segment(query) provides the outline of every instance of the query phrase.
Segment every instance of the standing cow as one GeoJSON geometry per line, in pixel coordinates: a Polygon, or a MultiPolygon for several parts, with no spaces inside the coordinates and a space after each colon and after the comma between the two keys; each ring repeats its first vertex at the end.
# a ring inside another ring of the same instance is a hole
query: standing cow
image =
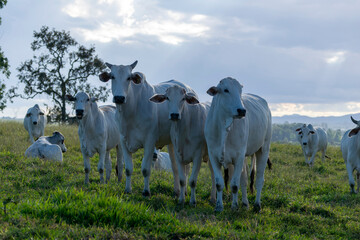
{"type": "MultiPolygon", "coordinates": [[[[171,122],[171,128],[170,132],[172,144],[174,145],[175,157],[179,173],[180,183],[180,190],[179,203],[184,205],[185,199],[185,190],[186,184],[185,168],[189,163],[193,162],[192,173],[190,178],[191,194],[190,205],[196,205],[195,189],[197,181],[197,177],[200,170],[202,160],[207,160],[208,158],[206,143],[204,135],[204,128],[206,117],[210,107],[210,103],[200,103],[194,95],[187,93],[185,89],[176,85],[167,89],[165,94],[156,94],[149,100],[157,103],[161,103],[167,100],[168,110],[168,118],[171,122]]],[[[211,200],[215,202],[215,187],[213,171],[210,163],[209,165],[213,182],[212,189],[211,200]]]]}
{"type": "Polygon", "coordinates": [[[314,160],[317,152],[321,151],[322,153],[322,161],[323,163],[325,157],[329,158],[326,156],[327,142],[327,135],[325,131],[321,128],[316,128],[316,129],[310,124],[306,125],[305,123],[303,126],[295,130],[298,133],[297,138],[301,145],[306,163],[308,163],[310,167],[314,164],[314,160]]]}
{"type": "Polygon", "coordinates": [[[28,132],[31,143],[35,143],[34,137],[37,138],[44,135],[44,130],[46,122],[44,115],[44,111],[40,109],[39,105],[35,103],[34,107],[29,108],[26,115],[24,119],[24,126],[25,128],[28,132]]]}
{"type": "Polygon", "coordinates": [[[234,172],[232,177],[230,186],[232,191],[232,208],[238,208],[238,190],[240,184],[242,189],[242,201],[243,205],[248,206],[248,202],[246,190],[247,186],[247,174],[241,174],[242,171],[246,171],[245,157],[255,154],[256,158],[256,187],[257,193],[254,208],[259,211],[261,207],[260,201],[261,197],[261,192],[264,182],[264,173],[270,149],[271,131],[271,114],[267,102],[260,97],[252,94],[242,94],[242,86],[236,79],[228,78],[222,79],[216,87],[212,87],[206,92],[213,97],[209,113],[205,124],[205,136],[208,148],[209,157],[214,170],[217,192],[216,211],[223,211],[222,193],[224,186],[224,181],[221,174],[221,166],[227,168],[229,164],[234,164],[234,172]]]}
{"type": "Polygon", "coordinates": [[[100,174],[100,182],[104,181],[103,173],[105,164],[106,172],[106,182],[110,181],[111,167],[110,150],[116,147],[117,153],[117,165],[118,181],[121,181],[123,165],[120,141],[120,133],[115,120],[115,116],[116,108],[113,106],[98,106],[95,98],[91,98],[87,93],[80,92],[74,97],[67,94],[67,100],[76,102],[75,103],[76,116],[79,121],[79,126],[78,133],[80,140],[82,155],[83,155],[85,175],[85,184],[89,184],[90,159],[95,153],[99,153],[98,170],[100,174]]]}
{"type": "Polygon", "coordinates": [[[139,148],[144,148],[144,155],[141,168],[144,179],[144,185],[143,196],[150,196],[149,182],[151,171],[151,164],[153,157],[154,148],[161,148],[168,144],[168,149],[171,159],[174,177],[174,189],[176,194],[179,195],[179,178],[170,137],[170,127],[171,123],[167,119],[168,112],[166,104],[157,104],[148,100],[155,94],[164,94],[166,89],[174,85],[178,85],[186,89],[187,92],[193,92],[189,87],[177,81],[172,80],[158,84],[153,86],[147,82],[144,74],[139,72],[131,73],[137,64],[136,60],[132,65],[114,65],[106,63],[111,72],[103,72],[99,77],[101,81],[106,82],[111,79],[113,102],[117,105],[116,118],[120,131],[120,140],[125,163],[126,183],[125,192],[131,192],[131,177],[133,170],[132,153],[136,152],[139,148]]]}
{"type": "Polygon", "coordinates": [[[343,158],[345,162],[349,180],[349,184],[351,189],[351,193],[356,193],[354,187],[355,189],[355,183],[353,175],[353,171],[356,170],[357,172],[357,192],[359,192],[360,182],[360,136],[359,132],[360,128],[360,121],[357,121],[351,117],[351,119],[357,126],[353,129],[346,131],[341,141],[341,149],[343,158]]]}

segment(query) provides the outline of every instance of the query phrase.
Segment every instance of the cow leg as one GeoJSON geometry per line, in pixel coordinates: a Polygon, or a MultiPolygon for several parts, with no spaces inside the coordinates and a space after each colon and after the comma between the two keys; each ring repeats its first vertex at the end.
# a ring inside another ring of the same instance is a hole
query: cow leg
{"type": "Polygon", "coordinates": [[[315,150],[311,157],[309,161],[309,165],[312,166],[314,165],[314,161],[316,156],[316,152],[315,150]]]}
{"type": "Polygon", "coordinates": [[[360,181],[360,174],[357,170],[357,193],[359,193],[359,189],[360,185],[359,187],[360,181]]]}
{"type": "Polygon", "coordinates": [[[264,174],[269,154],[269,150],[267,147],[265,150],[264,146],[257,152],[256,153],[256,188],[257,192],[254,207],[256,212],[261,210],[261,193],[264,183],[264,174]]]}
{"type": "Polygon", "coordinates": [[[131,181],[131,176],[133,172],[133,164],[131,151],[130,153],[126,147],[126,145],[121,139],[121,148],[123,157],[125,164],[126,183],[125,189],[125,193],[130,193],[132,192],[131,181]]]}
{"type": "Polygon", "coordinates": [[[106,183],[108,183],[110,179],[112,167],[111,160],[110,151],[106,151],[105,157],[105,161],[106,177],[106,183]]]}
{"type": "Polygon", "coordinates": [[[222,165],[220,164],[218,160],[215,156],[211,156],[211,153],[209,153],[210,155],[210,160],[213,168],[215,179],[216,187],[217,191],[216,204],[215,211],[219,212],[222,211],[223,211],[223,202],[222,197],[224,185],[224,180],[222,175],[221,170],[222,165]]]}
{"type": "Polygon", "coordinates": [[[351,190],[350,192],[352,193],[356,193],[354,187],[355,189],[355,182],[353,176],[353,169],[350,163],[349,164],[349,159],[352,159],[348,157],[347,159],[348,159],[346,166],[347,171],[349,180],[349,183],[351,190]]]}
{"type": "Polygon", "coordinates": [[[31,125],[29,128],[29,134],[30,142],[33,144],[35,142],[31,129],[31,125]]]}
{"type": "Polygon", "coordinates": [[[175,156],[174,148],[172,144],[168,144],[170,145],[167,145],[169,156],[170,157],[173,174],[174,180],[174,192],[177,197],[181,196],[180,195],[180,185],[178,169],[175,156]]]}
{"type": "Polygon", "coordinates": [[[190,205],[195,206],[196,204],[196,189],[197,179],[200,169],[202,160],[201,156],[202,152],[200,147],[200,152],[199,150],[195,156],[194,155],[193,162],[192,173],[190,179],[191,194],[190,205]]]}
{"type": "Polygon", "coordinates": [[[185,169],[186,167],[184,163],[182,163],[181,159],[176,159],[178,171],[179,176],[180,188],[180,194],[178,200],[179,204],[183,206],[185,202],[185,194],[186,182],[185,169]]]}
{"type": "Polygon", "coordinates": [[[244,160],[243,168],[241,174],[240,183],[242,195],[242,205],[247,208],[249,207],[249,204],[247,196],[247,192],[248,176],[249,169],[246,160],[244,160]]]}
{"type": "Polygon", "coordinates": [[[151,143],[144,147],[144,155],[141,166],[142,172],[144,179],[144,188],[142,193],[144,197],[150,197],[150,189],[149,185],[151,170],[151,165],[153,158],[154,149],[155,143],[153,144],[151,143]]]}
{"type": "Polygon", "coordinates": [[[84,150],[82,150],[83,157],[84,163],[85,179],[85,184],[89,184],[89,175],[91,168],[90,164],[90,160],[89,156],[86,156],[88,155],[84,153],[84,150]]]}
{"type": "Polygon", "coordinates": [[[100,183],[104,183],[104,167],[105,163],[106,151],[105,149],[101,149],[99,152],[99,156],[98,169],[100,176],[100,183]]]}
{"type": "Polygon", "coordinates": [[[241,152],[240,152],[237,158],[234,162],[234,172],[232,177],[230,186],[232,193],[232,209],[237,209],[238,207],[238,192],[240,184],[240,178],[242,173],[244,161],[245,161],[245,153],[241,152]]]}
{"type": "Polygon", "coordinates": [[[116,146],[117,156],[117,170],[116,168],[117,172],[118,182],[121,182],[122,178],[123,170],[123,161],[122,150],[120,144],[116,146]]]}
{"type": "Polygon", "coordinates": [[[326,149],[322,150],[322,160],[321,158],[322,162],[326,162],[325,161],[326,150],[324,150],[326,149]]]}
{"type": "Polygon", "coordinates": [[[211,194],[210,199],[211,203],[216,203],[216,186],[214,172],[211,162],[212,161],[208,161],[208,163],[211,175],[212,185],[211,194]]]}

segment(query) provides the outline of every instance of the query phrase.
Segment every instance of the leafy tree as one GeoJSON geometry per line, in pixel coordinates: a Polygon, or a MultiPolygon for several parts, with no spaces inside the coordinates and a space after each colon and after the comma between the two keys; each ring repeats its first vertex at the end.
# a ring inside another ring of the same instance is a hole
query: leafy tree
{"type": "Polygon", "coordinates": [[[17,94],[18,87],[13,87],[10,91],[11,98],[18,96],[26,99],[33,98],[38,95],[46,94],[52,98],[54,105],[53,112],[61,112],[61,121],[65,121],[67,117],[66,108],[66,95],[71,94],[73,95],[80,91],[84,91],[101,100],[105,101],[109,95],[109,91],[105,86],[95,87],[90,85],[88,78],[93,75],[97,75],[106,68],[105,66],[95,53],[95,47],[86,48],[86,47],[78,44],[75,39],[71,37],[69,32],[62,31],[58,31],[54,29],[50,30],[48,26],[43,26],[39,32],[34,31],[34,40],[31,45],[31,49],[39,54],[33,56],[33,58],[22,63],[17,69],[19,73],[18,77],[21,83],[25,84],[24,90],[24,94],[17,94]]]}
{"type": "MultiPolygon", "coordinates": [[[[4,54],[0,46],[0,69],[1,77],[2,77],[3,74],[6,78],[9,78],[10,74],[8,60],[4,55],[4,54]]],[[[4,84],[2,79],[0,78],[0,111],[1,111],[6,107],[5,90],[5,84],[4,84]]],[[[1,9],[6,5],[7,1],[8,0],[0,0],[0,9],[1,9]]],[[[1,23],[1,16],[0,18],[0,25],[1,23]]]]}

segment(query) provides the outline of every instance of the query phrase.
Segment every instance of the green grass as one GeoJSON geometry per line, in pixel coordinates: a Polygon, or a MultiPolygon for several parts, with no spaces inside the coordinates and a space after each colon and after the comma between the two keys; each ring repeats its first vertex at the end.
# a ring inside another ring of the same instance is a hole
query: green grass
{"type": "MultiPolygon", "coordinates": [[[[172,174],[162,171],[152,171],[150,188],[152,192],[151,198],[143,198],[141,193],[143,188],[143,178],[140,171],[142,151],[138,151],[134,156],[133,194],[124,194],[125,183],[116,181],[114,170],[109,184],[100,184],[97,169],[97,155],[91,161],[90,185],[84,186],[83,160],[81,156],[76,126],[52,125],[46,127],[46,135],[51,135],[52,131],[59,130],[65,135],[68,152],[64,154],[64,163],[60,164],[37,159],[24,158],[24,153],[29,144],[28,136],[21,123],[4,121],[0,125],[0,239],[40,238],[45,239],[78,239],[82,238],[99,239],[154,239],[195,239],[199,238],[232,239],[360,239],[360,196],[350,194],[347,175],[339,147],[328,147],[328,154],[332,159],[321,162],[320,157],[316,158],[314,167],[310,168],[305,164],[300,146],[272,143],[270,157],[273,163],[273,170],[266,170],[262,199],[262,212],[255,213],[252,206],[248,209],[231,210],[231,193],[224,192],[224,212],[214,213],[214,206],[209,202],[211,183],[208,167],[204,164],[199,175],[197,190],[197,207],[189,206],[189,195],[183,208],[177,205],[177,200],[173,195],[173,181],[172,174]]],[[[255,195],[249,194],[250,204],[254,203],[255,195]]],[[[115,151],[112,152],[113,170],[115,163],[115,151]]]]}

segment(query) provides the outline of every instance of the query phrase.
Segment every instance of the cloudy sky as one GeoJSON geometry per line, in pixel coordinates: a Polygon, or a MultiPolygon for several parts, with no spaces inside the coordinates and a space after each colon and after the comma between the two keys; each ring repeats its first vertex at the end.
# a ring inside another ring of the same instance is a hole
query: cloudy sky
{"type": "MultiPolygon", "coordinates": [[[[29,46],[33,39],[33,31],[39,31],[43,25],[60,30],[70,31],[71,35],[81,44],[86,46],[95,45],[98,56],[108,62],[115,64],[130,64],[136,60],[140,61],[135,70],[145,73],[148,81],[153,84],[172,79],[176,79],[190,85],[198,94],[201,101],[212,100],[205,92],[210,87],[217,84],[223,77],[232,76],[244,85],[244,91],[260,95],[268,101],[274,116],[294,113],[315,116],[341,115],[360,112],[360,1],[352,0],[303,0],[299,1],[291,0],[225,0],[221,1],[207,0],[62,0],[55,1],[43,0],[30,1],[17,0],[11,1],[0,11],[2,19],[0,30],[0,45],[10,62],[12,75],[5,83],[9,87],[17,83],[17,68],[21,62],[31,58],[33,54],[29,46]]],[[[17,99],[2,112],[0,116],[23,117],[27,109],[37,103],[49,103],[49,99],[44,96],[33,100],[17,99]]],[[[93,78],[94,84],[104,84],[93,78]]]]}

